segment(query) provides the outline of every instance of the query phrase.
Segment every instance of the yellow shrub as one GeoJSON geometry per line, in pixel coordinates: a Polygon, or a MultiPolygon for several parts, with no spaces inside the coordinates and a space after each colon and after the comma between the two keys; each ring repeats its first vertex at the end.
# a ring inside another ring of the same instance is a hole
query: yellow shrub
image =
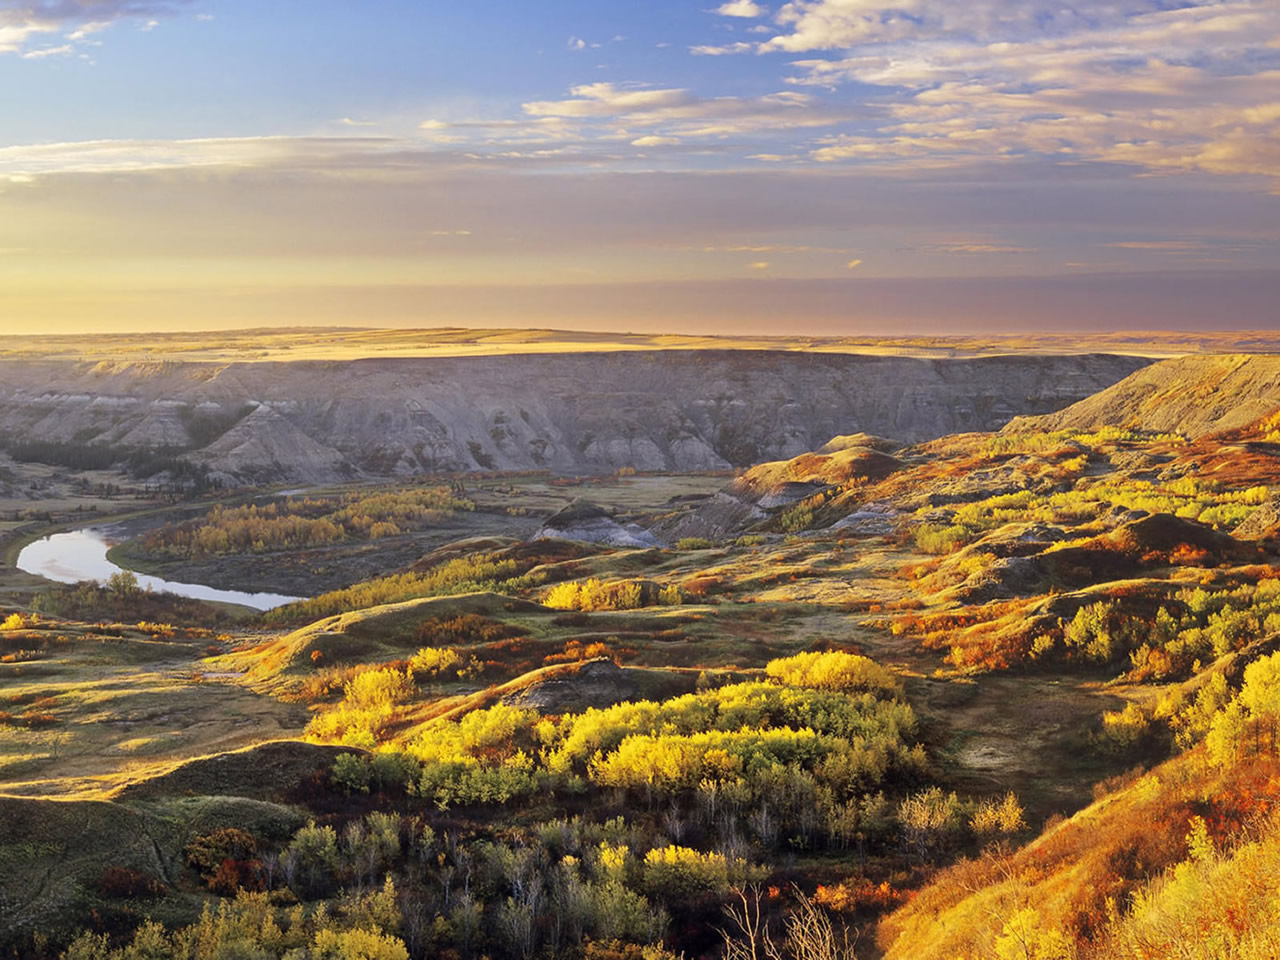
{"type": "Polygon", "coordinates": [[[892,673],[866,657],[843,652],[809,652],[770,661],[766,666],[766,674],[783,683],[795,686],[838,691],[862,690],[895,693],[899,690],[899,683],[892,673]]]}
{"type": "Polygon", "coordinates": [[[462,661],[458,653],[450,648],[423,647],[410,659],[410,670],[416,676],[420,675],[424,676],[435,677],[458,666],[462,661]]]}
{"type": "Polygon", "coordinates": [[[358,709],[376,710],[389,708],[410,698],[413,692],[412,679],[408,671],[404,672],[389,668],[367,671],[357,675],[344,688],[345,699],[349,705],[358,709]]]}

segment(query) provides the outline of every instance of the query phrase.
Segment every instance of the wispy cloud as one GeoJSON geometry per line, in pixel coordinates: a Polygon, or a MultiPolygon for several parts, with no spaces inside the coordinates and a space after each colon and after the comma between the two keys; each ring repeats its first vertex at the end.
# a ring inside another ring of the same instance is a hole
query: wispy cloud
{"type": "Polygon", "coordinates": [[[927,244],[923,249],[930,252],[976,255],[1007,254],[1023,254],[1035,252],[1032,248],[1016,245],[996,243],[976,240],[958,240],[956,241],[944,241],[927,244]]]}
{"type": "Polygon", "coordinates": [[[757,97],[730,97],[702,98],[683,88],[658,88],[602,82],[573,87],[571,99],[527,102],[522,106],[526,114],[533,118],[599,122],[651,131],[661,127],[659,135],[675,138],[724,137],[743,133],[833,126],[851,120],[857,112],[847,107],[834,107],[815,96],[797,91],[784,91],[757,97]]]}
{"type": "Polygon", "coordinates": [[[973,0],[961,4],[924,0],[790,0],[773,16],[773,36],[757,41],[693,47],[702,56],[735,53],[838,54],[790,61],[789,85],[825,89],[837,100],[847,84],[878,91],[865,99],[879,120],[843,130],[806,149],[816,162],[926,167],[1038,156],[1058,162],[1097,162],[1128,165],[1162,173],[1192,172],[1280,178],[1280,5],[1270,0],[1092,0],[1066,6],[1054,0],[973,0]]]}
{"type": "Polygon", "coordinates": [[[207,167],[256,168],[282,164],[296,166],[318,165],[329,166],[406,150],[407,143],[383,138],[359,137],[325,138],[245,137],[177,140],[109,140],[31,145],[0,148],[0,176],[29,178],[45,175],[138,172],[207,167]]]}
{"type": "Polygon", "coordinates": [[[80,43],[121,20],[139,20],[143,30],[151,30],[158,26],[161,18],[174,15],[193,0],[173,0],[150,2],[146,0],[6,0],[0,3],[0,54],[17,53],[28,59],[38,59],[41,50],[32,51],[27,46],[35,39],[53,34],[59,35],[72,43],[80,43]]]}
{"type": "Polygon", "coordinates": [[[63,56],[72,54],[75,48],[69,44],[65,44],[56,47],[40,48],[25,51],[21,55],[23,59],[41,59],[56,56],[63,56]]]}
{"type": "Polygon", "coordinates": [[[690,47],[690,52],[697,56],[719,56],[752,53],[755,49],[755,45],[747,42],[735,42],[730,44],[720,45],[695,45],[690,47]]]}
{"type": "Polygon", "coordinates": [[[1147,240],[1145,241],[1121,241],[1105,243],[1105,247],[1113,249],[1153,251],[1158,252],[1180,253],[1201,252],[1212,248],[1211,245],[1195,241],[1173,240],[1147,240]]]}
{"type": "Polygon", "coordinates": [[[651,135],[649,136],[641,137],[631,141],[631,146],[642,147],[649,147],[672,146],[677,145],[683,142],[680,138],[651,135]]]}

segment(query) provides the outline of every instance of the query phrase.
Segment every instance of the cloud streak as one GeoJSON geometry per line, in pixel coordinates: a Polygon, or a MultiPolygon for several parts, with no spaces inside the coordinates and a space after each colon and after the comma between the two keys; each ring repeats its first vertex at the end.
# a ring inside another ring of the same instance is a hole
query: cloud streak
{"type": "Polygon", "coordinates": [[[1122,164],[1162,173],[1195,172],[1268,178],[1280,190],[1280,6],[1269,0],[1096,0],[1065,6],[1053,0],[973,0],[967,3],[938,3],[925,0],[791,0],[774,16],[775,35],[752,44],[737,43],[694,50],[703,53],[811,54],[789,62],[789,85],[828,91],[834,97],[853,87],[872,90],[860,95],[877,120],[832,135],[809,147],[807,157],[814,162],[925,167],[1031,155],[1060,161],[1122,164]]]}
{"type": "Polygon", "coordinates": [[[190,4],[192,0],[169,0],[165,2],[149,2],[145,0],[37,0],[31,3],[20,0],[6,0],[0,3],[0,54],[18,54],[27,59],[70,53],[72,48],[64,44],[31,50],[29,44],[56,34],[73,43],[82,43],[120,20],[141,20],[144,29],[152,29],[159,24],[159,18],[175,15],[190,4]]]}
{"type": "Polygon", "coordinates": [[[600,82],[571,88],[571,99],[527,102],[522,107],[528,116],[542,120],[581,121],[660,131],[669,138],[713,138],[753,133],[827,127],[849,122],[860,112],[850,107],[834,107],[807,93],[791,90],[754,97],[730,97],[702,98],[682,88],[656,88],[600,82]]]}

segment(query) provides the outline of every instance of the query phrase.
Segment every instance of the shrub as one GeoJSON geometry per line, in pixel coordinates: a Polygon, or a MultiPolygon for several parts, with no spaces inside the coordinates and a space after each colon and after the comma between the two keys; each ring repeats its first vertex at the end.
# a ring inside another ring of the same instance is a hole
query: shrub
{"type": "Polygon", "coordinates": [[[766,666],[766,674],[780,682],[796,686],[845,692],[863,690],[871,692],[897,694],[901,685],[891,672],[865,657],[833,650],[833,652],[808,652],[770,661],[766,666]]]}
{"type": "Polygon", "coordinates": [[[968,819],[964,806],[955,793],[945,793],[935,786],[904,799],[900,805],[898,814],[904,846],[908,853],[923,861],[931,859],[958,840],[968,819]]]}
{"type": "Polygon", "coordinates": [[[497,589],[513,589],[510,580],[518,574],[515,560],[495,560],[486,555],[451,560],[425,572],[407,572],[374,579],[273,609],[263,615],[263,622],[271,624],[311,621],[343,612],[418,598],[497,589]]]}
{"type": "Polygon", "coordinates": [[[349,795],[354,792],[369,793],[372,774],[369,757],[350,753],[340,754],[335,760],[332,769],[331,782],[349,795]]]}
{"type": "Polygon", "coordinates": [[[1013,792],[1008,792],[999,801],[987,800],[979,804],[970,821],[971,829],[980,840],[990,839],[1000,836],[1008,837],[1025,830],[1027,826],[1024,816],[1024,810],[1013,792]]]}
{"type": "Polygon", "coordinates": [[[391,789],[404,790],[417,779],[421,771],[419,764],[410,755],[397,751],[382,751],[374,754],[370,761],[370,770],[374,784],[379,791],[391,789]]]}
{"type": "Polygon", "coordinates": [[[1107,711],[1103,713],[1100,741],[1105,750],[1118,754],[1130,753],[1143,744],[1148,738],[1151,732],[1151,720],[1137,704],[1129,702],[1122,711],[1107,711]]]}
{"type": "Polygon", "coordinates": [[[316,933],[309,956],[315,960],[409,960],[409,955],[403,941],[379,931],[353,930],[338,932],[331,929],[325,929],[316,933]]]}
{"type": "Polygon", "coordinates": [[[205,835],[199,836],[186,847],[184,852],[188,863],[201,872],[206,879],[212,876],[225,860],[246,860],[256,855],[258,847],[256,838],[246,831],[238,828],[230,827],[219,829],[205,835]]]}
{"type": "Polygon", "coordinates": [[[887,881],[876,884],[866,878],[857,878],[831,886],[819,885],[814,895],[814,903],[830,910],[841,912],[868,911],[879,912],[891,909],[907,899],[906,894],[896,889],[887,881]]]}
{"type": "Polygon", "coordinates": [[[110,899],[152,899],[162,896],[165,891],[164,885],[149,875],[127,867],[108,866],[104,868],[102,873],[94,885],[101,896],[110,899]]]}
{"type": "Polygon", "coordinates": [[[958,525],[942,526],[931,524],[920,524],[915,530],[915,544],[922,553],[941,555],[950,553],[967,542],[970,535],[966,528],[958,525]]]}
{"type": "Polygon", "coordinates": [[[813,508],[807,504],[801,503],[789,508],[782,513],[779,520],[780,529],[785,533],[798,533],[807,529],[812,525],[814,518],[813,508]]]}
{"type": "Polygon", "coordinates": [[[731,864],[723,853],[703,853],[690,848],[675,845],[651,850],[646,854],[643,864],[643,882],[646,890],[670,900],[710,893],[717,894],[727,892],[735,876],[746,872],[746,864],[740,861],[731,864]]]}
{"type": "Polygon", "coordinates": [[[41,711],[32,709],[24,712],[21,716],[21,719],[29,729],[40,729],[58,725],[59,721],[57,717],[51,713],[41,711]]]}
{"type": "Polygon", "coordinates": [[[423,647],[410,659],[410,669],[415,678],[434,678],[452,669],[456,669],[462,661],[457,651],[449,648],[423,647]]]}
{"type": "Polygon", "coordinates": [[[543,598],[544,605],[557,609],[585,611],[616,610],[627,610],[640,608],[645,605],[644,585],[637,581],[625,581],[605,583],[594,577],[584,582],[565,582],[552,587],[543,598]]]}
{"type": "Polygon", "coordinates": [[[410,698],[413,693],[412,677],[408,671],[403,672],[390,668],[362,672],[347,683],[344,689],[345,699],[349,705],[357,709],[374,710],[387,709],[410,698]]]}
{"type": "Polygon", "coordinates": [[[684,551],[712,549],[715,545],[712,541],[706,538],[696,537],[686,537],[678,540],[675,545],[676,549],[684,551]]]}

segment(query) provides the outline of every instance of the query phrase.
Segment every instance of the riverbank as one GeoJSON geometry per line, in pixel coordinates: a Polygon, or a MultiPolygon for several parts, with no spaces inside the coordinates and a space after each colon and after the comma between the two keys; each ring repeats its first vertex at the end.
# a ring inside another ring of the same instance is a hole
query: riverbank
{"type": "MultiPolygon", "coordinates": [[[[109,526],[99,525],[49,535],[30,543],[19,552],[15,566],[25,573],[58,583],[71,584],[89,580],[103,582],[127,570],[108,559],[114,535],[109,526]]],[[[138,575],[133,571],[127,571],[134,574],[140,588],[208,602],[228,604],[264,611],[293,602],[300,596],[257,591],[237,591],[223,590],[203,584],[174,581],[146,574],[138,575]]]]}

